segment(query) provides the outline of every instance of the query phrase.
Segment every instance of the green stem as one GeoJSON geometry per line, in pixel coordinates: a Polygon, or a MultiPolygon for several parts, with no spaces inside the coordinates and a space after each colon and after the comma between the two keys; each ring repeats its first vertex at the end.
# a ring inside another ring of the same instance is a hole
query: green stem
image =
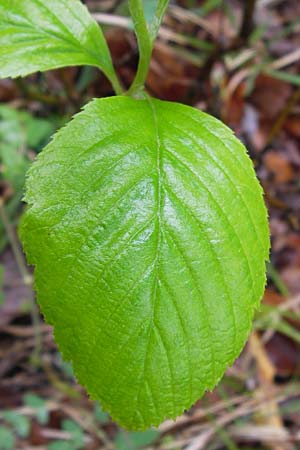
{"type": "Polygon", "coordinates": [[[124,92],[124,90],[118,77],[115,71],[114,74],[110,74],[112,75],[108,77],[116,94],[118,95],[122,95],[124,92]]]}
{"type": "Polygon", "coordinates": [[[146,78],[148,73],[150,62],[152,52],[153,44],[151,40],[144,13],[143,5],[141,0],[129,0],[129,5],[130,11],[134,26],[137,38],[139,50],[139,62],[137,71],[136,76],[131,87],[128,92],[129,95],[139,95],[143,89],[146,78]]]}
{"type": "Polygon", "coordinates": [[[267,272],[269,276],[280,293],[282,295],[286,297],[290,295],[288,288],[281,278],[280,274],[278,272],[274,266],[270,261],[268,264],[267,262],[267,272]]]}
{"type": "Polygon", "coordinates": [[[143,4],[143,0],[129,0],[129,7],[138,43],[139,51],[139,62],[136,76],[128,92],[128,95],[139,97],[144,89],[144,86],[148,72],[152,53],[153,47],[163,16],[168,5],[169,0],[158,0],[158,3],[153,21],[148,25],[145,17],[143,4]]]}

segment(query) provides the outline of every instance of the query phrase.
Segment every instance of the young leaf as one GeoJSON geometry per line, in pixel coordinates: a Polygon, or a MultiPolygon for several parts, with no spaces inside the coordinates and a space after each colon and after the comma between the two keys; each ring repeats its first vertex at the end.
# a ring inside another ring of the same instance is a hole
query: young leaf
{"type": "Polygon", "coordinates": [[[144,0],[143,2],[145,15],[148,25],[151,39],[154,41],[157,36],[161,22],[162,22],[164,14],[168,6],[169,0],[156,0],[148,1],[144,0]]]}
{"type": "Polygon", "coordinates": [[[0,450],[13,450],[15,447],[15,438],[11,430],[10,429],[3,426],[0,426],[0,450]]]}
{"type": "Polygon", "coordinates": [[[46,424],[48,420],[49,413],[46,406],[45,401],[40,397],[34,394],[28,393],[29,394],[25,394],[23,398],[26,405],[34,409],[36,414],[35,414],[37,419],[40,424],[46,424]]]}
{"type": "Polygon", "coordinates": [[[244,147],[222,123],[206,114],[187,106],[150,99],[136,100],[125,96],[93,101],[69,124],[58,133],[29,170],[26,198],[28,205],[21,228],[21,236],[29,262],[35,265],[36,287],[40,304],[47,321],[55,326],[56,339],[65,358],[71,360],[78,379],[115,419],[126,428],[141,429],[158,424],[166,417],[174,418],[191,405],[208,389],[212,389],[243,348],[249,332],[254,311],[263,293],[265,281],[265,260],[268,256],[269,240],[267,217],[260,186],[244,147]]]}
{"type": "Polygon", "coordinates": [[[47,449],[50,450],[74,450],[74,447],[72,443],[67,441],[63,441],[59,440],[61,441],[54,441],[47,446],[47,449]]]}
{"type": "Polygon", "coordinates": [[[12,425],[19,436],[25,438],[29,435],[30,429],[30,423],[29,418],[19,413],[12,410],[8,410],[3,412],[3,418],[4,418],[6,422],[10,423],[12,425]]]}
{"type": "Polygon", "coordinates": [[[50,4],[42,0],[2,0],[0,4],[0,77],[13,77],[27,75],[36,71],[43,71],[61,67],[79,65],[90,65],[99,67],[111,81],[117,91],[120,91],[107,45],[102,32],[97,23],[93,20],[85,6],[78,0],[52,0],[50,4]]]}
{"type": "Polygon", "coordinates": [[[108,414],[102,410],[101,406],[100,406],[99,402],[95,402],[94,409],[94,415],[97,420],[98,421],[102,424],[104,424],[108,423],[110,419],[108,414]]]}
{"type": "Polygon", "coordinates": [[[157,439],[159,435],[159,430],[150,429],[143,432],[125,432],[124,430],[120,430],[117,434],[115,444],[117,450],[138,450],[147,446],[153,443],[157,439]]]}
{"type": "Polygon", "coordinates": [[[64,420],[62,426],[63,430],[64,430],[70,433],[71,437],[71,441],[73,445],[73,449],[75,450],[80,449],[84,447],[84,433],[82,429],[75,421],[69,419],[65,419],[67,420],[64,420]]]}
{"type": "Polygon", "coordinates": [[[151,23],[153,20],[154,19],[157,6],[157,0],[144,0],[142,1],[144,10],[145,17],[148,23],[151,23]]]}

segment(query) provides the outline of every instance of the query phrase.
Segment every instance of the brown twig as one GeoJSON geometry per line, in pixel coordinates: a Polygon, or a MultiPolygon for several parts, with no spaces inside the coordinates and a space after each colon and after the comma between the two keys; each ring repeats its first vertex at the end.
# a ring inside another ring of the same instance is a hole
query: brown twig
{"type": "Polygon", "coordinates": [[[30,292],[31,312],[31,317],[34,329],[35,344],[34,351],[32,355],[32,360],[35,366],[39,366],[41,359],[40,357],[42,348],[42,342],[40,328],[41,323],[38,308],[35,302],[33,291],[33,278],[27,267],[26,261],[22,251],[20,247],[19,242],[14,229],[10,222],[9,218],[6,211],[4,203],[3,198],[0,197],[0,217],[2,221],[16,261],[24,286],[31,288],[30,292]]]}
{"type": "Polygon", "coordinates": [[[298,101],[300,97],[300,85],[293,93],[289,99],[286,105],[279,115],[277,119],[273,125],[270,131],[265,144],[265,148],[273,141],[274,137],[276,137],[281,130],[285,123],[287,118],[291,111],[298,101]]]}
{"type": "Polygon", "coordinates": [[[254,21],[254,15],[256,3],[257,0],[245,0],[243,3],[244,5],[242,22],[239,34],[240,39],[245,42],[246,41],[247,41],[253,29],[254,21]]]}
{"type": "MultiPolygon", "coordinates": [[[[256,362],[257,367],[258,379],[260,383],[260,387],[256,392],[256,396],[259,398],[267,393],[269,394],[269,401],[260,410],[256,417],[257,422],[260,424],[273,427],[281,430],[284,432],[285,428],[281,417],[276,399],[275,399],[273,382],[275,374],[275,369],[261,341],[260,337],[256,331],[253,331],[249,339],[249,349],[256,362]]],[[[291,450],[293,447],[286,442],[277,442],[277,440],[271,440],[266,443],[271,450],[291,450]]]]}

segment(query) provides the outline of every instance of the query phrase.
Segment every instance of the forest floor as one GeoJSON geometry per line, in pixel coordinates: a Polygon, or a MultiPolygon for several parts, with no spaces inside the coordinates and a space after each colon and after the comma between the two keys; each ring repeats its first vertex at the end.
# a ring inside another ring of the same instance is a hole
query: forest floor
{"type": "MultiPolygon", "coordinates": [[[[97,403],[91,402],[81,387],[77,385],[70,365],[63,362],[53,340],[51,327],[45,325],[36,305],[33,291],[17,238],[16,229],[23,207],[21,202],[25,173],[31,162],[55,130],[63,124],[91,98],[113,95],[110,85],[96,69],[88,67],[57,70],[20,79],[0,81],[0,418],[0,449],[52,450],[109,449],[131,450],[146,449],[174,450],[255,449],[291,450],[300,448],[300,70],[300,2],[296,0],[259,0],[255,1],[215,0],[198,1],[180,0],[171,2],[154,50],[147,86],[149,93],[159,98],[189,104],[213,114],[227,123],[246,144],[265,192],[265,198],[269,211],[272,242],[271,258],[268,267],[268,282],[261,309],[255,318],[254,329],[242,354],[214,391],[207,394],[175,422],[166,420],[158,429],[139,433],[129,433],[117,427],[97,403]],[[252,15],[251,3],[256,6],[252,15]]],[[[106,23],[106,34],[117,70],[125,86],[129,86],[134,76],[138,58],[136,43],[126,16],[125,2],[113,0],[87,0],[87,4],[97,20],[106,23]]]]}

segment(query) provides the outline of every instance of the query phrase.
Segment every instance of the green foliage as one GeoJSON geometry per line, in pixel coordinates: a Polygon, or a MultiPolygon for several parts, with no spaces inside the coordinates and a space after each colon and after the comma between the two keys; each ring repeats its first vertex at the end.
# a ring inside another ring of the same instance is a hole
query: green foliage
{"type": "Polygon", "coordinates": [[[63,430],[69,432],[71,436],[71,440],[70,442],[72,445],[73,450],[75,450],[80,449],[84,447],[84,434],[82,429],[81,428],[75,421],[67,419],[63,421],[62,426],[63,430]]]}
{"type": "Polygon", "coordinates": [[[48,445],[48,450],[79,450],[84,448],[84,432],[78,424],[72,420],[67,419],[62,422],[62,429],[70,434],[70,438],[68,441],[64,440],[59,441],[55,441],[48,445]]]}
{"type": "MultiPolygon", "coordinates": [[[[191,108],[147,98],[143,92],[154,41],[168,1],[146,2],[150,8],[146,15],[142,0],[128,0],[140,51],[137,74],[128,94],[140,100],[126,96],[94,101],[68,125],[58,133],[29,171],[26,198],[29,206],[22,222],[21,234],[28,260],[35,265],[36,287],[41,308],[48,322],[54,325],[56,338],[66,359],[72,361],[76,376],[93,398],[98,400],[121,424],[132,429],[142,429],[158,424],[166,417],[175,417],[192,404],[208,389],[212,389],[240,352],[250,331],[252,318],[263,292],[265,280],[265,261],[268,257],[269,237],[266,212],[260,187],[244,147],[223,124],[209,116],[191,108]]],[[[100,67],[111,81],[117,93],[121,91],[102,32],[79,0],[52,0],[50,9],[43,0],[3,0],[0,6],[0,76],[16,76],[68,65],[90,65],[100,67]]],[[[25,403],[35,409],[38,420],[43,424],[49,419],[45,403],[40,397],[30,394],[25,397],[25,403]]],[[[73,421],[66,421],[63,427],[72,434],[72,448],[81,448],[84,444],[82,430],[73,421]]],[[[124,434],[120,437],[119,449],[125,436],[132,448],[138,448],[151,438],[144,434],[124,434]]],[[[15,170],[25,171],[22,158],[10,166],[6,163],[7,177],[16,178],[15,170]]],[[[52,443],[56,448],[63,443],[52,443]]]]}
{"type": "Polygon", "coordinates": [[[102,424],[104,424],[108,422],[109,420],[109,415],[105,412],[102,409],[98,402],[95,402],[94,413],[96,419],[102,424]]]}
{"type": "Polygon", "coordinates": [[[75,450],[73,445],[71,442],[63,440],[56,440],[58,441],[54,441],[47,446],[48,450],[75,450]]]}
{"type": "Polygon", "coordinates": [[[50,5],[42,0],[28,0],[24,1],[14,0],[2,0],[0,6],[0,58],[1,62],[0,77],[13,77],[27,75],[36,71],[43,71],[61,67],[77,65],[89,65],[99,67],[106,75],[118,90],[118,84],[107,45],[102,32],[98,25],[91,17],[86,8],[79,0],[52,0],[50,5]]]}
{"type": "Polygon", "coordinates": [[[15,438],[12,432],[9,428],[2,426],[0,426],[0,450],[13,450],[15,447],[15,438]]]}
{"type": "Polygon", "coordinates": [[[49,414],[48,409],[47,409],[45,400],[43,399],[39,396],[34,394],[29,393],[24,395],[23,399],[25,405],[30,407],[34,409],[35,411],[35,416],[39,423],[44,425],[48,422],[49,414]]]}
{"type": "Polygon", "coordinates": [[[119,431],[116,437],[115,443],[116,449],[121,450],[138,450],[146,446],[152,444],[156,440],[160,433],[156,430],[151,429],[143,432],[130,432],[128,433],[124,431],[119,431]]]}
{"type": "Polygon", "coordinates": [[[153,40],[155,39],[159,29],[159,27],[165,11],[168,5],[168,0],[143,0],[142,4],[143,4],[144,15],[149,28],[150,36],[153,40]]]}
{"type": "MultiPolygon", "coordinates": [[[[30,163],[27,153],[28,147],[37,151],[46,143],[56,127],[48,120],[33,117],[32,115],[24,111],[19,111],[5,105],[0,105],[0,181],[8,182],[14,192],[6,205],[6,210],[10,220],[14,220],[22,196],[25,179],[25,175],[30,163]]],[[[6,240],[2,223],[0,220],[0,251],[5,244],[6,240]]]]}
{"type": "Polygon", "coordinates": [[[294,326],[289,321],[300,317],[295,311],[292,312],[288,310],[281,310],[278,306],[276,307],[271,305],[263,304],[261,309],[255,321],[255,328],[262,330],[273,330],[278,332],[294,340],[295,342],[300,343],[300,331],[294,326]]]}
{"type": "Polygon", "coordinates": [[[62,357],[62,356],[59,352],[58,357],[58,363],[61,370],[67,378],[74,380],[74,373],[72,365],[68,362],[63,360],[62,357]]]}
{"type": "Polygon", "coordinates": [[[20,437],[25,438],[28,436],[30,429],[30,423],[29,419],[25,416],[17,412],[10,410],[6,411],[2,414],[4,420],[12,426],[16,432],[20,437]]]}
{"type": "MultiPolygon", "coordinates": [[[[23,120],[21,121],[17,111],[2,105],[0,107],[0,161],[2,165],[1,173],[1,177],[8,181],[16,191],[23,187],[26,172],[29,166],[29,162],[25,150],[25,139],[26,141],[25,132],[25,124],[23,120]]],[[[31,117],[25,113],[27,118],[31,117]]]]}
{"type": "Polygon", "coordinates": [[[221,122],[193,108],[152,99],[135,100],[126,96],[92,101],[69,125],[59,131],[29,171],[26,198],[28,207],[21,226],[21,237],[30,263],[35,265],[36,287],[41,308],[48,322],[54,325],[56,339],[66,359],[71,360],[78,379],[115,419],[129,429],[141,429],[158,424],[166,417],[175,417],[191,405],[208,389],[212,389],[242,349],[251,327],[252,318],[263,292],[265,280],[265,261],[268,257],[269,242],[266,210],[262,198],[262,191],[244,147],[221,122]]]}
{"type": "Polygon", "coordinates": [[[148,23],[151,23],[155,15],[156,9],[157,0],[143,0],[143,4],[145,16],[148,23]]]}
{"type": "Polygon", "coordinates": [[[153,47],[155,39],[158,33],[159,27],[168,4],[168,0],[147,1],[148,6],[148,10],[147,12],[142,0],[129,0],[128,2],[139,47],[139,62],[135,78],[128,92],[132,96],[140,97],[143,90],[149,67],[153,47]]]}
{"type": "Polygon", "coordinates": [[[54,127],[50,122],[42,119],[36,118],[24,111],[18,111],[4,105],[0,105],[0,161],[2,165],[2,177],[10,182],[15,191],[19,191],[23,188],[26,172],[29,167],[29,160],[26,153],[27,147],[33,148],[37,148],[46,141],[49,136],[54,132],[54,127]]]}

